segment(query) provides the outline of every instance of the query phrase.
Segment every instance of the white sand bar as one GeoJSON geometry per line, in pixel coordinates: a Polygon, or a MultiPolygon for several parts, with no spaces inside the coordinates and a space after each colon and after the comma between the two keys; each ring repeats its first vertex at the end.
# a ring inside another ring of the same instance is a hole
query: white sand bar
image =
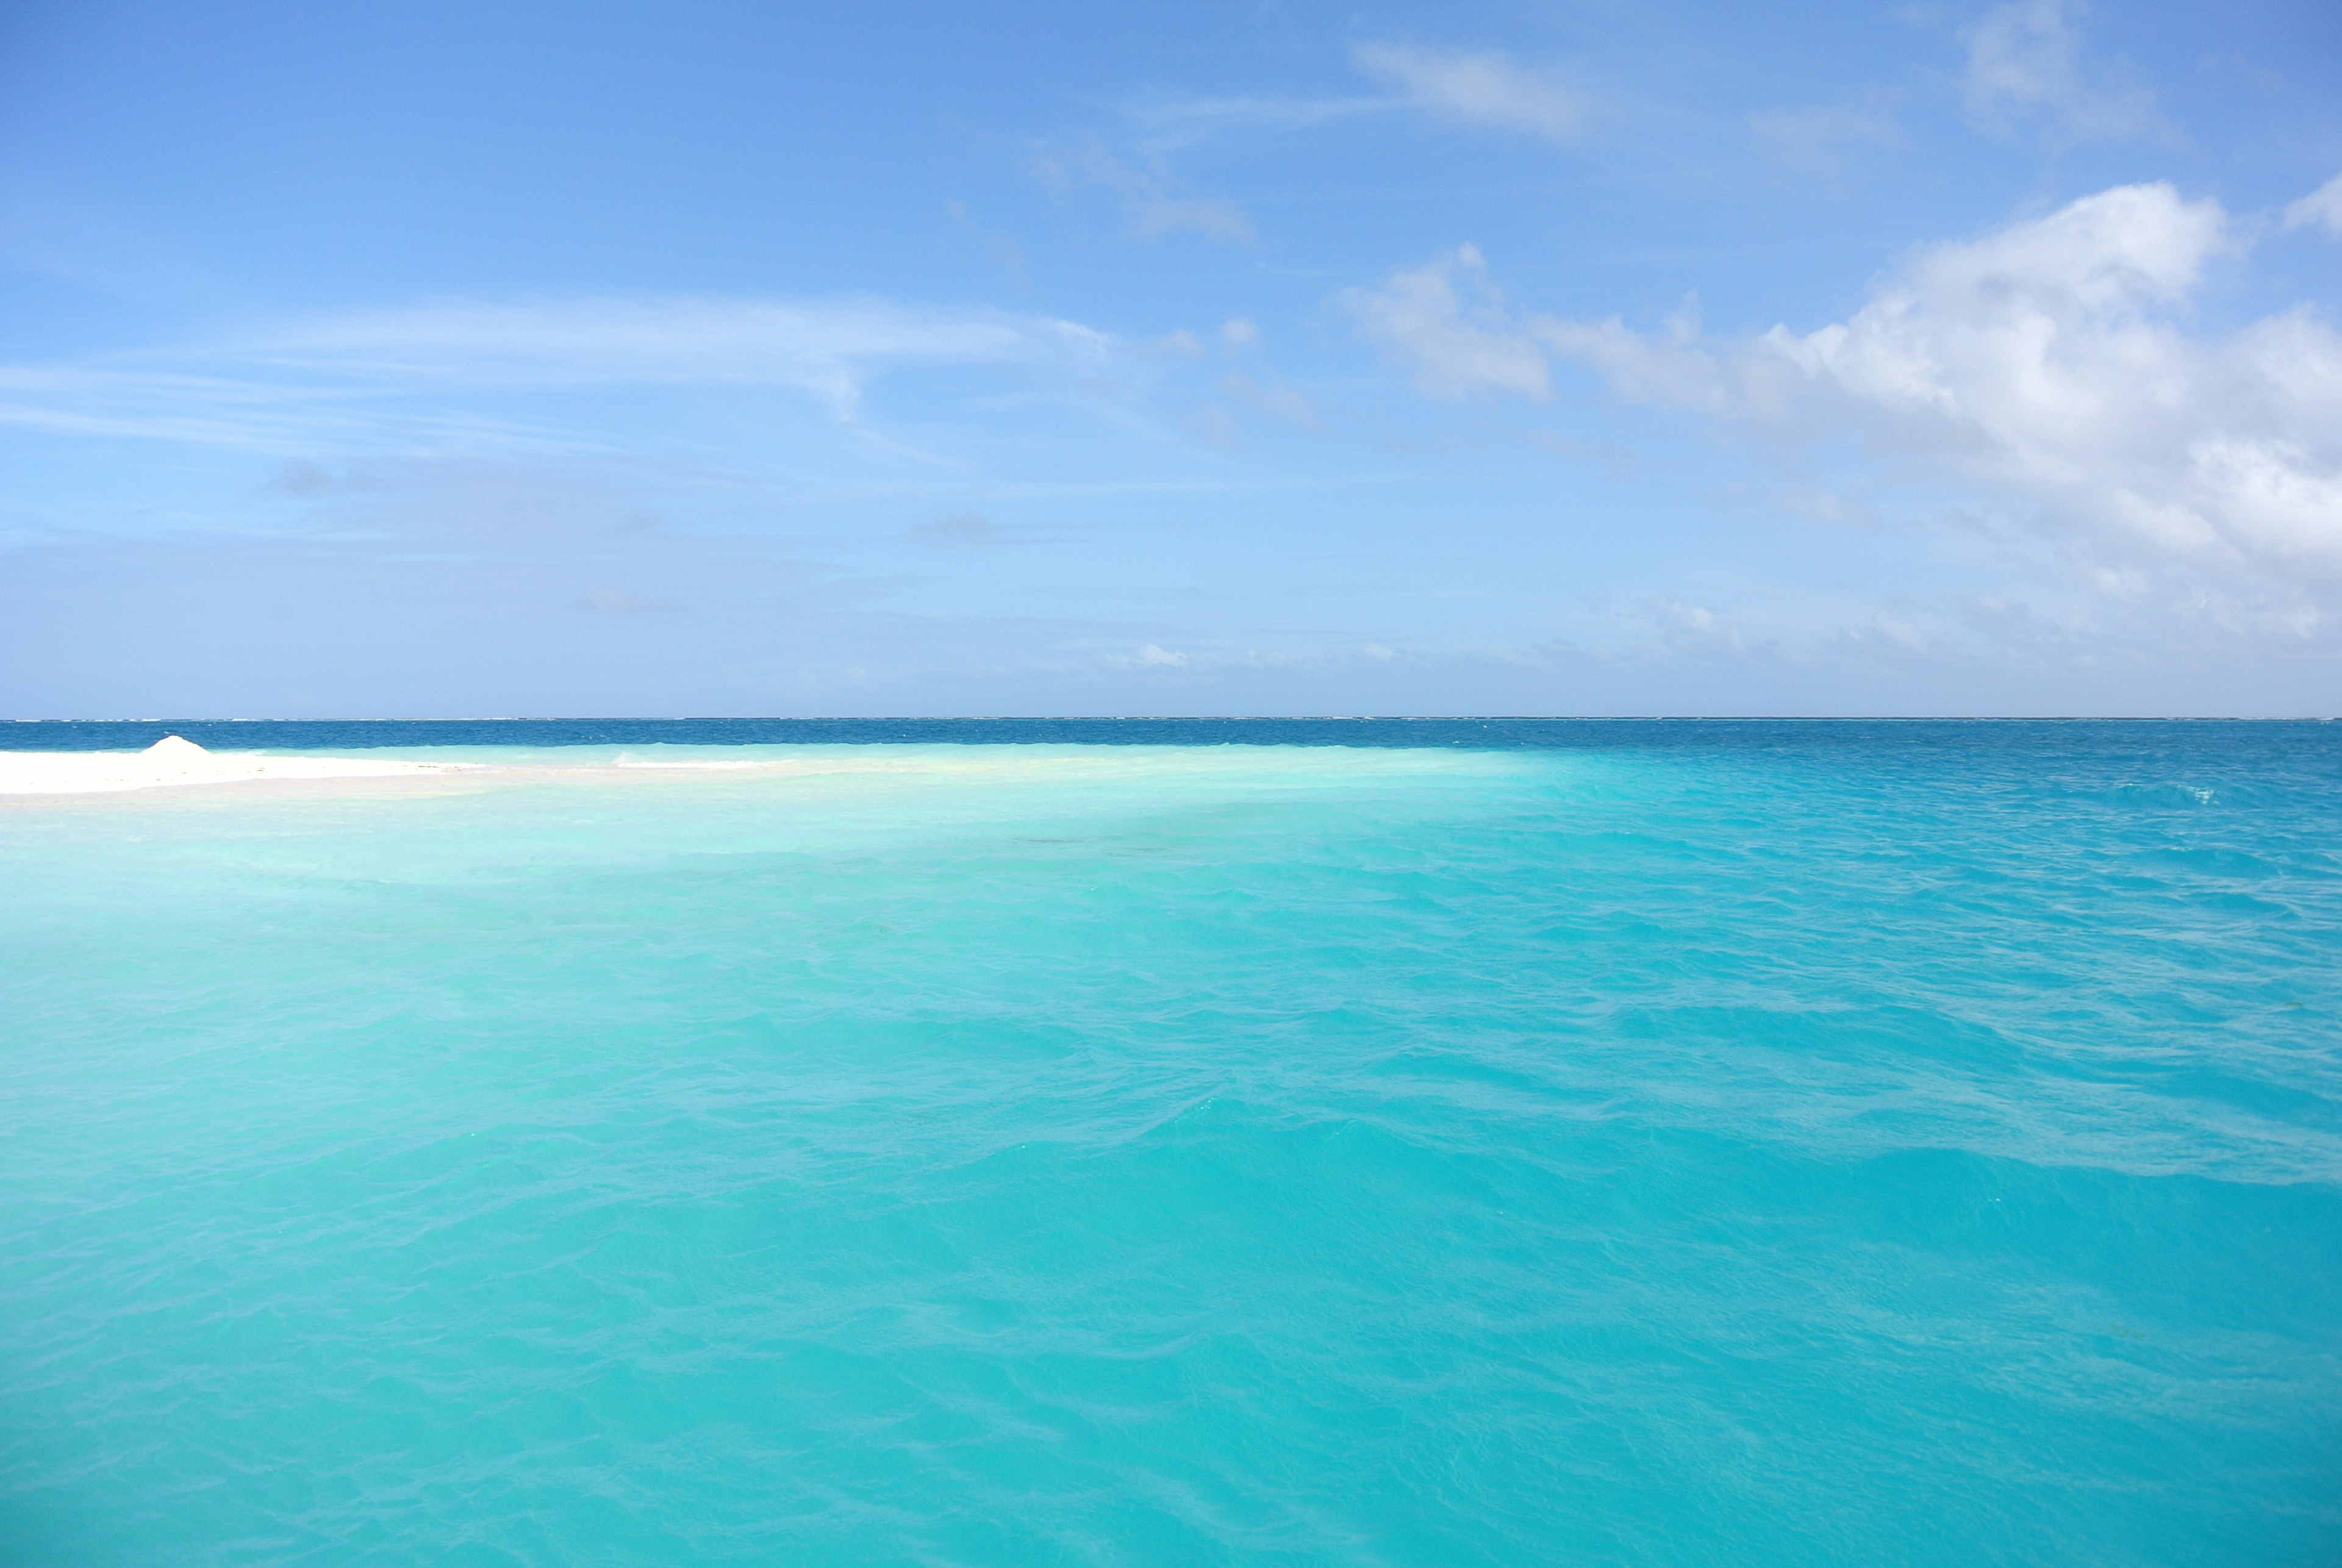
{"type": "Polygon", "coordinates": [[[272,756],[256,753],[213,753],[174,734],[138,753],[45,753],[0,751],[0,796],[78,794],[269,780],[375,778],[473,771],[475,764],[319,757],[272,756]]]}

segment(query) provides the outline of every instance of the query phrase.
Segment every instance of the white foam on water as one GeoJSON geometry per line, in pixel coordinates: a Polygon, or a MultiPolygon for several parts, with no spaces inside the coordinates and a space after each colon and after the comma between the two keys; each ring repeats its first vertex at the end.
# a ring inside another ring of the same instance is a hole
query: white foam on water
{"type": "Polygon", "coordinates": [[[729,771],[752,769],[759,765],[756,761],[719,760],[663,761],[639,759],[626,754],[621,754],[612,765],[620,768],[640,770],[681,771],[729,771]]]}

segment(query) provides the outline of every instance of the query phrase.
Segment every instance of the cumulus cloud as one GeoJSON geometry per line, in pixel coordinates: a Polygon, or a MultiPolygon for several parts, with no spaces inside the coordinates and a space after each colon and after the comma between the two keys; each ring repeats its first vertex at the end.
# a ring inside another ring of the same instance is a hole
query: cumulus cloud
{"type": "Polygon", "coordinates": [[[1586,125],[1594,103],[1586,94],[1552,74],[1523,67],[1501,52],[1446,49],[1384,42],[1364,42],[1353,46],[1352,58],[1361,71],[1395,89],[1408,103],[1430,113],[1467,124],[1527,135],[1566,145],[1577,141],[1586,125]]]}
{"type": "Polygon", "coordinates": [[[1476,246],[1467,244],[1417,268],[1398,271],[1376,286],[1345,291],[1336,300],[1354,317],[1363,336],[1410,370],[1419,388],[1436,397],[1460,398],[1480,391],[1506,391],[1540,398],[1549,394],[1549,375],[1545,348],[1514,317],[1487,275],[1486,261],[1476,246]]]}
{"type": "Polygon", "coordinates": [[[2314,192],[2290,205],[2285,211],[2284,226],[2289,229],[2308,226],[2323,227],[2328,234],[2342,237],[2342,175],[2337,175],[2314,192]]]}
{"type": "Polygon", "coordinates": [[[2083,0],[2018,0],[1994,7],[1965,35],[1968,55],[1963,85],[1969,110],[1981,125],[2003,132],[2037,125],[2055,140],[2077,143],[2167,135],[2167,128],[2151,92],[2088,55],[2082,35],[2083,0]]]}
{"type": "Polygon", "coordinates": [[[1779,325],[1755,338],[1715,338],[1684,320],[1664,333],[1509,311],[1488,292],[1469,310],[1449,280],[1482,271],[1476,253],[1441,259],[1355,296],[1362,331],[1440,396],[1482,389],[1541,395],[1552,357],[1593,366],[1626,398],[1686,409],[1790,442],[1857,435],[1874,454],[1979,484],[2099,554],[2331,571],[2342,567],[2342,335],[2305,306],[2222,334],[2190,333],[2185,313],[2216,259],[2242,255],[2247,238],[2215,201],[2187,201],[2166,183],[2116,187],[1976,240],[1923,247],[1875,285],[1868,302],[1846,320],[1799,335],[1779,325]]]}

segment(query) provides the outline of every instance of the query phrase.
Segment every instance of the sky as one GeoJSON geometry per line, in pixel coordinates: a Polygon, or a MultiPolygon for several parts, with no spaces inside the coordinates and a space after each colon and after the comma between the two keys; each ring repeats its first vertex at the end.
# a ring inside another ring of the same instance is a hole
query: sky
{"type": "Polygon", "coordinates": [[[13,4],[0,10],[0,717],[1304,714],[2332,714],[2342,708],[2342,6],[2305,4],[1623,5],[780,5],[704,3],[13,4]]]}

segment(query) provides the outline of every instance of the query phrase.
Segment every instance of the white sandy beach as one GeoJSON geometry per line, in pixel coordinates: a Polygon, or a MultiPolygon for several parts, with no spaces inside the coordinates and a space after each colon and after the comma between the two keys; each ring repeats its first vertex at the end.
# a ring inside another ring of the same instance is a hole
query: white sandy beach
{"type": "Polygon", "coordinates": [[[0,795],[65,795],[267,781],[378,778],[472,771],[470,764],[368,759],[272,756],[258,753],[210,751],[174,734],[138,753],[60,753],[0,752],[0,795]]]}

